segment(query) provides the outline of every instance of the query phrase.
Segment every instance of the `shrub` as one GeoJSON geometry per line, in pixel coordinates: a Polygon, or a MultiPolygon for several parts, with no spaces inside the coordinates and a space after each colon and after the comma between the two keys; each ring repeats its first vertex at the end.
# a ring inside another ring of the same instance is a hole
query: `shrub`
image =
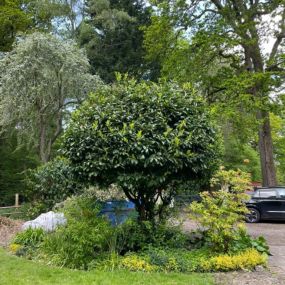
{"type": "Polygon", "coordinates": [[[31,247],[34,248],[39,246],[39,245],[43,240],[46,234],[45,233],[43,229],[39,228],[34,229],[30,228],[29,228],[24,231],[17,233],[13,240],[13,244],[16,244],[27,247],[31,247]]]}
{"type": "Polygon", "coordinates": [[[261,254],[254,249],[249,249],[238,254],[213,255],[210,249],[205,247],[200,249],[190,251],[178,249],[172,250],[168,250],[150,247],[150,249],[139,254],[131,254],[121,258],[118,266],[133,271],[152,271],[175,272],[182,272],[186,273],[195,272],[204,272],[227,271],[245,269],[252,270],[258,265],[265,265],[268,257],[264,254],[261,254]]]}
{"type": "Polygon", "coordinates": [[[102,253],[109,251],[109,242],[111,239],[112,229],[107,220],[99,215],[100,210],[96,202],[85,197],[74,198],[68,199],[64,206],[63,211],[67,220],[67,225],[59,227],[55,232],[46,236],[41,247],[42,257],[50,261],[50,263],[71,268],[87,269],[89,263],[93,260],[100,257],[102,253]]]}
{"type": "Polygon", "coordinates": [[[183,233],[179,225],[178,226],[172,225],[167,225],[166,223],[162,223],[158,225],[154,225],[153,223],[147,221],[140,223],[133,219],[129,219],[128,221],[118,227],[117,228],[115,233],[116,235],[116,251],[121,254],[131,251],[137,252],[149,247],[151,245],[155,247],[178,248],[186,248],[190,243],[189,239],[187,234],[183,233]]]}
{"type": "Polygon", "coordinates": [[[9,249],[14,253],[19,256],[24,256],[29,259],[31,259],[37,255],[38,248],[39,248],[46,235],[46,234],[43,229],[39,228],[35,229],[29,228],[27,230],[17,233],[12,242],[10,245],[9,249]]]}
{"type": "Polygon", "coordinates": [[[194,250],[176,249],[171,249],[155,248],[151,247],[143,254],[147,255],[151,264],[156,266],[161,271],[169,272],[173,271],[178,272],[194,272],[200,270],[200,265],[202,260],[209,258],[212,254],[208,248],[203,248],[194,250]]]}
{"type": "Polygon", "coordinates": [[[187,189],[187,182],[203,184],[208,184],[211,176],[217,165],[217,157],[219,146],[217,134],[203,100],[191,89],[173,84],[137,83],[133,81],[123,81],[111,86],[104,86],[94,94],[74,113],[72,122],[64,135],[64,154],[71,162],[75,170],[77,177],[92,184],[108,185],[115,184],[122,189],[130,201],[135,203],[141,221],[147,220],[155,222],[155,217],[162,218],[173,196],[177,194],[177,189],[187,189]],[[158,199],[162,200],[160,204],[156,203],[158,199]]]}
{"type": "Polygon", "coordinates": [[[253,249],[249,249],[244,252],[240,253],[236,255],[222,255],[213,257],[207,260],[204,260],[201,264],[201,268],[205,271],[229,271],[234,270],[247,269],[251,270],[253,269],[258,265],[265,265],[267,261],[267,256],[263,254],[260,254],[257,250],[253,249]]]}
{"type": "Polygon", "coordinates": [[[83,195],[97,200],[101,202],[113,201],[113,200],[117,201],[121,201],[126,200],[126,197],[123,191],[115,185],[113,184],[106,189],[107,188],[101,188],[93,186],[87,187],[89,188],[84,189],[83,195]]]}
{"type": "Polygon", "coordinates": [[[228,252],[232,243],[239,238],[240,232],[245,230],[244,220],[244,216],[247,211],[244,201],[248,199],[248,195],[244,194],[245,188],[242,188],[249,183],[249,176],[238,171],[232,171],[229,173],[223,170],[222,170],[214,177],[213,181],[216,183],[224,177],[228,178],[229,176],[232,183],[230,191],[225,187],[226,183],[220,182],[220,185],[223,185],[222,190],[214,192],[205,192],[201,194],[202,201],[200,203],[194,202],[190,205],[191,214],[190,216],[200,224],[204,230],[204,233],[206,240],[215,251],[220,252],[228,252]]]}
{"type": "Polygon", "coordinates": [[[30,215],[34,217],[40,213],[45,212],[52,209],[53,206],[57,203],[63,201],[68,197],[75,193],[79,193],[82,189],[83,186],[80,183],[76,182],[73,174],[72,169],[68,161],[69,160],[59,157],[52,161],[45,164],[39,167],[35,170],[31,171],[27,179],[28,190],[26,192],[27,197],[32,203],[30,211],[30,215]]]}
{"type": "Polygon", "coordinates": [[[156,270],[157,269],[156,266],[152,265],[146,260],[143,257],[135,255],[129,255],[127,256],[126,256],[121,259],[120,266],[125,269],[132,271],[138,271],[151,272],[156,270]]]}
{"type": "Polygon", "coordinates": [[[252,248],[257,250],[258,252],[267,254],[268,255],[270,254],[269,249],[269,247],[264,237],[261,236],[254,239],[244,231],[240,231],[239,235],[236,240],[234,240],[230,246],[229,252],[234,253],[238,253],[246,250],[252,248]]]}
{"type": "Polygon", "coordinates": [[[246,190],[251,188],[251,182],[250,184],[251,176],[249,173],[244,172],[240,170],[225,170],[223,166],[220,167],[220,168],[211,179],[211,186],[213,187],[217,187],[222,190],[228,191],[232,193],[244,193],[246,190]]]}

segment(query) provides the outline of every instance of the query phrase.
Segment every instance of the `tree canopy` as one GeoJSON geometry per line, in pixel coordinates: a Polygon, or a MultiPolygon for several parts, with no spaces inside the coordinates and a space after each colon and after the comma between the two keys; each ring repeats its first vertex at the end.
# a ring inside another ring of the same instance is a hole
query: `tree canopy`
{"type": "Polygon", "coordinates": [[[150,24],[150,8],[146,7],[144,2],[139,0],[110,1],[108,0],[99,1],[93,0],[87,0],[85,10],[87,15],[82,22],[79,28],[78,40],[81,46],[86,48],[88,57],[94,72],[98,73],[105,82],[111,82],[115,80],[115,72],[127,73],[138,78],[142,78],[147,73],[149,68],[144,60],[143,37],[143,32],[139,26],[150,24]]]}
{"type": "Polygon", "coordinates": [[[70,9],[66,2],[61,0],[0,0],[0,51],[7,52],[11,50],[15,39],[23,36],[27,33],[35,32],[36,31],[49,32],[53,30],[53,22],[57,22],[68,15],[70,9]]]}
{"type": "Polygon", "coordinates": [[[38,149],[38,153],[41,161],[46,162],[50,159],[52,146],[63,130],[63,123],[67,113],[75,106],[83,100],[90,91],[95,89],[100,81],[98,77],[94,76],[89,73],[89,63],[83,51],[77,48],[75,44],[68,42],[64,42],[50,35],[38,33],[35,33],[28,36],[23,40],[19,42],[13,51],[3,58],[0,62],[0,125],[4,127],[12,126],[16,129],[18,134],[26,138],[32,145],[38,149]]]}
{"type": "Polygon", "coordinates": [[[31,16],[23,11],[20,6],[23,5],[22,1],[16,0],[1,0],[0,3],[0,50],[5,52],[10,50],[15,38],[16,34],[19,32],[23,32],[27,30],[32,23],[31,16]]]}
{"type": "Polygon", "coordinates": [[[191,89],[183,88],[173,84],[136,83],[135,81],[124,82],[111,86],[105,86],[92,94],[86,102],[75,112],[70,126],[64,136],[64,154],[71,162],[78,178],[92,184],[96,183],[105,186],[115,184],[122,188],[127,197],[134,202],[139,213],[141,220],[152,220],[156,215],[163,216],[165,206],[169,205],[172,197],[179,191],[194,191],[193,185],[206,186],[212,173],[216,169],[219,145],[218,135],[205,108],[203,100],[191,89]],[[162,199],[162,203],[157,209],[156,200],[162,199]]]}
{"type": "Polygon", "coordinates": [[[152,24],[145,32],[145,46],[148,51],[148,60],[157,60],[161,62],[163,74],[168,78],[175,78],[182,82],[190,81],[202,88],[209,102],[214,103],[218,102],[222,106],[221,113],[235,113],[238,121],[250,114],[253,121],[257,122],[258,145],[261,163],[262,176],[264,185],[277,185],[269,113],[272,107],[272,92],[278,94],[277,90],[282,86],[283,70],[283,62],[282,58],[285,21],[285,9],[283,1],[230,1],[210,0],[208,1],[162,1],[157,6],[157,11],[152,20],[152,24]],[[275,42],[268,53],[264,52],[263,42],[267,40],[270,35],[275,42]]]}

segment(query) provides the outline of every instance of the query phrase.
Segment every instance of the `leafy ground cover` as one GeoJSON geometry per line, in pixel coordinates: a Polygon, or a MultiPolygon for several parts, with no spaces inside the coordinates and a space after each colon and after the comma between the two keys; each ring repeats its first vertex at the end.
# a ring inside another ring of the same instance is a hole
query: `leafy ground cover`
{"type": "Polygon", "coordinates": [[[94,271],[85,272],[81,271],[50,267],[42,265],[10,255],[0,248],[0,284],[6,285],[10,284],[25,285],[54,285],[58,284],[63,285],[83,284],[94,285],[120,285],[129,284],[136,285],[140,284],[149,285],[155,284],[172,285],[212,285],[215,283],[209,274],[174,274],[152,273],[140,273],[121,271],[110,272],[94,271]]]}

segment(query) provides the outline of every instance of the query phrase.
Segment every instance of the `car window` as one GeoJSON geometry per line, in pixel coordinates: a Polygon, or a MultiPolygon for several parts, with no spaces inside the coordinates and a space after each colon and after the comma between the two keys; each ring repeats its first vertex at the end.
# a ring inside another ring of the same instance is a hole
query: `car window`
{"type": "Polygon", "coordinates": [[[277,189],[278,193],[280,197],[281,198],[285,198],[285,189],[277,189]]]}
{"type": "Polygon", "coordinates": [[[276,192],[275,190],[271,190],[267,189],[269,190],[260,190],[259,193],[259,197],[262,198],[276,198],[276,192]]]}
{"type": "Polygon", "coordinates": [[[252,197],[257,198],[259,198],[259,191],[255,191],[252,195],[252,197]]]}

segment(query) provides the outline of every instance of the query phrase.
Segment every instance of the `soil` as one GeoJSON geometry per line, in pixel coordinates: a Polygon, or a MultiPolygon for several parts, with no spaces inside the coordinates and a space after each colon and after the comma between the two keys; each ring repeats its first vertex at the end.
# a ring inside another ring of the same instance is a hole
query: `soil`
{"type": "Polygon", "coordinates": [[[14,220],[4,217],[0,217],[0,246],[5,247],[8,245],[14,235],[21,230],[21,227],[23,223],[23,221],[18,220],[14,220]]]}

